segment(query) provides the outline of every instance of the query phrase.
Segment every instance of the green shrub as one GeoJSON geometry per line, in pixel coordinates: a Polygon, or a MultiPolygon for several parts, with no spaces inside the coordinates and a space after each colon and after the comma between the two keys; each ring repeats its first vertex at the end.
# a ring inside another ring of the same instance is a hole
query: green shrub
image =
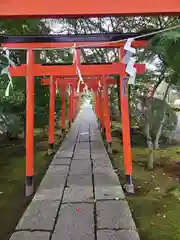
{"type": "Polygon", "coordinates": [[[1,136],[8,137],[9,139],[16,138],[17,138],[21,131],[21,125],[20,118],[14,114],[6,113],[0,113],[0,132],[1,136]]]}
{"type": "MultiPolygon", "coordinates": [[[[164,104],[163,100],[154,98],[152,101],[152,113],[150,121],[150,131],[152,138],[155,138],[155,136],[157,132],[163,117],[163,111],[164,109],[163,104],[164,104]]],[[[165,123],[164,121],[161,137],[161,139],[165,137],[166,138],[170,137],[172,131],[174,131],[177,125],[177,117],[176,113],[171,107],[168,103],[164,103],[166,104],[166,108],[165,123]]],[[[132,119],[135,124],[136,125],[141,129],[143,130],[146,123],[146,119],[144,115],[143,109],[141,109],[141,99],[139,98],[137,98],[133,105],[131,107],[132,119]]]]}

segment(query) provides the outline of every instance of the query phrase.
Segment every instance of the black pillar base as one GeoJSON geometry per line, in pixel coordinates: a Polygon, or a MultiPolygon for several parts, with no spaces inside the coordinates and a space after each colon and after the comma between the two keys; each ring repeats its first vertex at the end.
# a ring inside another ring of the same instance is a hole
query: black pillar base
{"type": "Polygon", "coordinates": [[[61,129],[60,141],[63,139],[66,133],[66,130],[65,129],[61,129]]]}
{"type": "Polygon", "coordinates": [[[133,194],[134,192],[134,186],[132,180],[132,176],[130,175],[126,175],[126,180],[125,189],[127,193],[133,194]]]}
{"type": "Polygon", "coordinates": [[[101,133],[103,137],[104,139],[105,137],[105,130],[106,132],[105,128],[102,128],[101,126],[101,133]]]}
{"type": "Polygon", "coordinates": [[[107,143],[107,150],[109,154],[112,154],[112,143],[107,143]]]}
{"type": "Polygon", "coordinates": [[[71,126],[71,121],[69,121],[68,123],[69,129],[71,126]]]}
{"type": "Polygon", "coordinates": [[[54,144],[52,143],[53,144],[49,144],[48,152],[48,156],[52,155],[53,153],[54,155],[54,144]]]}
{"type": "Polygon", "coordinates": [[[66,131],[67,130],[63,129],[61,131],[62,135],[65,135],[66,131]]]}
{"type": "Polygon", "coordinates": [[[26,181],[25,192],[25,196],[28,197],[33,195],[34,191],[34,179],[33,178],[35,177],[31,176],[26,176],[26,181]]]}
{"type": "Polygon", "coordinates": [[[97,120],[98,122],[98,128],[101,129],[101,124],[99,119],[97,120]]]}

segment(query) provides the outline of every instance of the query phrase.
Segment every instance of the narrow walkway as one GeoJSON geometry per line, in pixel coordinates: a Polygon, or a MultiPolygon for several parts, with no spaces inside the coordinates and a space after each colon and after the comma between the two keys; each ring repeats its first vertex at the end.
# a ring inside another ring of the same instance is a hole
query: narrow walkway
{"type": "Polygon", "coordinates": [[[11,240],[140,240],[127,203],[118,179],[113,169],[99,132],[95,116],[90,106],[84,106],[78,116],[65,140],[56,154],[38,190],[29,206],[18,224],[14,234],[12,235],[11,240]]]}

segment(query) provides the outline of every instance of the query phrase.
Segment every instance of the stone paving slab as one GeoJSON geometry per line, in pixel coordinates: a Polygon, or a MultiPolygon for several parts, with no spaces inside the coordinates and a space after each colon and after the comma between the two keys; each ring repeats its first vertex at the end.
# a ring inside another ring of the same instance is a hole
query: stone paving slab
{"type": "Polygon", "coordinates": [[[68,177],[67,185],[70,186],[74,185],[79,186],[92,186],[92,176],[90,175],[72,175],[71,173],[68,177]]]}
{"type": "Polygon", "coordinates": [[[88,175],[92,176],[92,173],[91,162],[85,159],[85,161],[80,160],[72,161],[71,167],[70,170],[70,174],[75,175],[88,175]]]}
{"type": "Polygon", "coordinates": [[[90,137],[88,133],[88,128],[86,131],[82,132],[82,131],[79,133],[77,142],[89,142],[90,137]]]}
{"type": "Polygon", "coordinates": [[[82,157],[78,158],[78,156],[74,156],[73,161],[74,162],[78,161],[81,162],[79,161],[84,162],[86,161],[91,163],[92,161],[91,162],[91,157],[90,156],[82,157]]]}
{"type": "Polygon", "coordinates": [[[118,178],[113,168],[107,152],[105,149],[96,120],[91,108],[87,107],[82,109],[72,126],[68,134],[53,159],[32,201],[22,217],[16,228],[18,231],[13,234],[11,240],[41,240],[57,240],[95,240],[95,231],[97,230],[97,240],[140,240],[133,220],[121,186],[118,178]],[[97,227],[94,226],[97,221],[97,227]]]}
{"type": "Polygon", "coordinates": [[[70,165],[71,161],[71,158],[60,158],[57,156],[55,156],[51,163],[51,165],[70,165]]]}
{"type": "Polygon", "coordinates": [[[35,232],[21,231],[19,232],[15,232],[10,239],[11,240],[49,240],[50,234],[51,233],[45,232],[37,232],[39,231],[35,232]]]}
{"type": "Polygon", "coordinates": [[[93,164],[94,168],[99,167],[108,167],[112,169],[113,167],[110,161],[108,160],[110,159],[105,158],[101,159],[97,158],[96,159],[92,159],[93,164]]]}
{"type": "Polygon", "coordinates": [[[112,200],[108,201],[105,201],[97,202],[96,206],[97,212],[97,225],[98,229],[115,229],[136,230],[136,228],[127,202],[123,200],[112,200]]]}
{"type": "Polygon", "coordinates": [[[125,199],[125,196],[121,186],[96,186],[95,189],[95,199],[98,200],[106,200],[121,199],[125,199]]]}
{"type": "Polygon", "coordinates": [[[64,143],[63,141],[58,151],[59,153],[63,150],[66,150],[73,149],[75,145],[75,141],[77,140],[72,139],[74,140],[68,139],[68,136],[66,136],[66,140],[65,138],[64,143]]]}
{"type": "Polygon", "coordinates": [[[78,143],[77,141],[76,147],[76,151],[77,149],[83,151],[85,149],[90,151],[90,143],[88,142],[82,142],[78,143]]]}
{"type": "Polygon", "coordinates": [[[91,158],[94,159],[99,159],[97,158],[101,159],[99,158],[104,159],[102,158],[107,159],[108,155],[107,153],[102,151],[100,152],[92,151],[91,154],[91,158]]]}
{"type": "Polygon", "coordinates": [[[62,198],[64,189],[64,185],[59,185],[59,187],[57,188],[53,188],[47,189],[43,188],[43,184],[37,191],[34,197],[34,200],[42,201],[43,200],[59,200],[59,202],[62,198]]]}
{"type": "MultiPolygon", "coordinates": [[[[96,166],[93,166],[94,175],[105,174],[109,176],[114,178],[119,184],[119,180],[117,175],[112,168],[112,166],[104,166],[103,164],[103,167],[99,165],[94,165],[96,166]]],[[[105,163],[103,160],[102,164],[105,163]]]]}
{"type": "Polygon", "coordinates": [[[58,158],[72,158],[73,154],[73,149],[66,149],[68,150],[63,150],[58,154],[58,158]]]}
{"type": "Polygon", "coordinates": [[[97,142],[101,140],[101,139],[94,134],[90,136],[91,142],[97,142]]]}
{"type": "Polygon", "coordinates": [[[93,202],[93,187],[91,186],[79,186],[73,185],[71,186],[66,188],[64,193],[63,202],[64,203],[82,202],[93,202]]]}
{"type": "Polygon", "coordinates": [[[80,159],[85,161],[89,159],[90,159],[90,153],[88,154],[89,153],[85,154],[87,153],[81,153],[79,154],[74,154],[73,160],[80,160],[80,159]]]}
{"type": "Polygon", "coordinates": [[[64,185],[67,177],[67,174],[62,175],[64,174],[59,175],[57,173],[56,175],[54,174],[49,175],[51,174],[47,175],[49,176],[45,175],[45,176],[41,183],[39,188],[37,189],[42,188],[47,189],[56,188],[60,188],[60,186],[64,185]]]}
{"type": "Polygon", "coordinates": [[[68,166],[64,165],[57,165],[59,166],[50,165],[46,173],[46,174],[48,177],[51,176],[55,176],[64,175],[68,173],[69,171],[69,166],[67,165],[68,166]]]}
{"type": "Polygon", "coordinates": [[[37,201],[33,200],[25,212],[23,216],[18,224],[16,228],[16,230],[27,230],[25,229],[32,230],[52,230],[60,202],[58,201],[47,201],[49,200],[43,201],[37,201]]]}
{"type": "Polygon", "coordinates": [[[61,209],[57,224],[53,235],[52,240],[61,240],[59,239],[68,240],[95,240],[94,233],[94,225],[93,208],[93,204],[80,203],[78,204],[62,204],[61,209]]]}
{"type": "Polygon", "coordinates": [[[120,184],[118,178],[116,174],[113,170],[112,166],[107,166],[110,164],[104,165],[104,161],[101,165],[99,160],[98,163],[94,164],[93,173],[94,171],[94,176],[95,192],[95,196],[96,200],[118,199],[123,199],[125,198],[124,193],[120,184]]]}
{"type": "Polygon", "coordinates": [[[97,240],[140,240],[138,233],[134,231],[121,230],[121,231],[105,230],[99,230],[97,233],[97,240]]]}
{"type": "Polygon", "coordinates": [[[67,175],[69,170],[69,166],[59,165],[50,165],[49,169],[47,170],[46,174],[41,183],[34,197],[35,200],[61,200],[64,188],[65,183],[67,178],[67,175]]]}
{"type": "Polygon", "coordinates": [[[98,186],[119,186],[118,180],[116,176],[113,174],[110,175],[104,172],[98,174],[94,174],[95,187],[98,186]]]}
{"type": "Polygon", "coordinates": [[[76,148],[74,152],[74,154],[73,158],[75,158],[76,155],[77,157],[82,155],[87,156],[87,155],[90,156],[90,149],[84,149],[80,150],[79,148],[76,148]]]}

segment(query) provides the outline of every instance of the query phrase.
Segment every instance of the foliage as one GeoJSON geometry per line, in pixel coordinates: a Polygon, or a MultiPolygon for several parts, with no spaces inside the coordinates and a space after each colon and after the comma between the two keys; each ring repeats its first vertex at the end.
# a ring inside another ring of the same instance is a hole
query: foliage
{"type": "MultiPolygon", "coordinates": [[[[159,127],[159,124],[161,120],[163,115],[163,111],[162,107],[163,101],[159,99],[154,98],[152,101],[152,113],[150,121],[150,132],[153,140],[155,140],[155,138],[157,131],[159,127]]],[[[172,136],[169,134],[168,136],[167,132],[170,133],[175,130],[177,123],[177,116],[175,112],[168,103],[164,103],[166,104],[166,112],[165,121],[163,125],[162,133],[161,137],[167,136],[165,137],[172,136]]],[[[142,105],[143,98],[141,97],[142,98],[137,98],[135,102],[133,103],[131,107],[132,117],[135,124],[143,131],[146,123],[146,119],[144,116],[142,105]]]]}
{"type": "MultiPolygon", "coordinates": [[[[25,79],[20,77],[16,78],[13,78],[13,91],[10,91],[9,96],[5,96],[5,92],[7,88],[9,80],[6,75],[4,75],[2,70],[7,68],[7,67],[14,62],[17,64],[21,63],[25,63],[25,51],[19,51],[9,52],[9,59],[5,51],[0,51],[0,74],[1,72],[0,81],[1,85],[0,92],[0,113],[1,122],[0,124],[1,130],[4,134],[2,135],[10,137],[16,135],[20,132],[22,127],[25,129],[25,118],[26,96],[25,79]],[[8,60],[12,59],[13,62],[8,60]]],[[[48,33],[49,29],[48,25],[44,22],[38,19],[30,20],[26,20],[23,19],[19,20],[0,20],[0,30],[1,34],[19,34],[44,33],[48,33]]],[[[45,108],[40,112],[46,112],[46,105],[44,101],[43,102],[44,97],[47,99],[46,95],[42,94],[38,94],[39,89],[35,87],[35,95],[38,95],[39,101],[37,100],[35,104],[35,109],[40,109],[39,104],[45,108]]],[[[42,116],[36,118],[35,125],[40,123],[36,124],[37,120],[41,120],[41,126],[44,124],[42,116]]],[[[40,89],[43,86],[39,86],[40,89]]]]}
{"type": "MultiPolygon", "coordinates": [[[[17,35],[24,34],[48,34],[46,33],[77,34],[104,33],[111,32],[140,32],[148,29],[168,27],[179,24],[180,20],[176,17],[108,17],[104,18],[74,19],[46,19],[48,20],[32,19],[6,20],[0,20],[0,34],[13,34],[17,35]]],[[[1,87],[0,92],[0,107],[5,113],[10,106],[10,111],[14,112],[13,108],[16,108],[16,114],[20,117],[20,121],[24,123],[25,121],[25,103],[26,99],[25,88],[25,80],[18,78],[13,80],[14,92],[4,101],[4,93],[7,86],[7,80],[4,74],[4,76],[0,78],[1,87]]],[[[48,119],[49,91],[48,87],[41,86],[37,77],[35,83],[35,127],[42,127],[48,124],[48,119]]],[[[119,60],[118,49],[113,50],[111,49],[95,49],[86,49],[82,51],[82,62],[110,62],[119,60]]],[[[41,62],[59,63],[72,62],[72,52],[67,49],[63,49],[57,50],[37,51],[36,54],[36,62],[40,63],[41,62]]],[[[112,88],[111,94],[110,94],[112,114],[116,116],[120,109],[119,102],[119,86],[116,88],[112,88]]],[[[149,82],[154,83],[158,80],[155,76],[155,72],[151,72],[150,76],[147,73],[146,78],[141,78],[137,80],[138,84],[136,91],[142,93],[147,78],[149,82]]],[[[13,61],[17,63],[25,63],[25,52],[21,51],[15,51],[10,54],[13,61]]],[[[60,96],[57,96],[56,101],[56,115],[59,116],[60,107],[59,106],[60,96]]],[[[147,53],[145,61],[153,60],[151,59],[152,54],[147,53]]],[[[152,52],[151,47],[153,47],[153,40],[149,45],[149,52],[152,52]]],[[[159,71],[160,73],[164,70],[160,67],[159,71]]],[[[174,72],[174,79],[178,79],[177,78],[174,72]]],[[[157,53],[153,53],[153,56],[157,56],[157,53]]],[[[131,102],[134,99],[130,96],[131,102]]],[[[133,89],[130,94],[133,95],[133,89]]],[[[167,73],[171,73],[170,69],[167,73]]]]}
{"type": "Polygon", "coordinates": [[[7,113],[3,114],[5,113],[0,113],[0,135],[5,135],[10,139],[17,138],[19,133],[20,133],[21,130],[20,119],[19,117],[13,114],[7,113]]]}
{"type": "Polygon", "coordinates": [[[180,29],[175,29],[177,30],[170,31],[160,34],[158,34],[152,38],[149,42],[149,50],[153,50],[152,51],[157,53],[160,58],[164,63],[166,66],[171,68],[174,70],[179,72],[179,58],[180,50],[179,52],[180,40],[180,29]]]}

